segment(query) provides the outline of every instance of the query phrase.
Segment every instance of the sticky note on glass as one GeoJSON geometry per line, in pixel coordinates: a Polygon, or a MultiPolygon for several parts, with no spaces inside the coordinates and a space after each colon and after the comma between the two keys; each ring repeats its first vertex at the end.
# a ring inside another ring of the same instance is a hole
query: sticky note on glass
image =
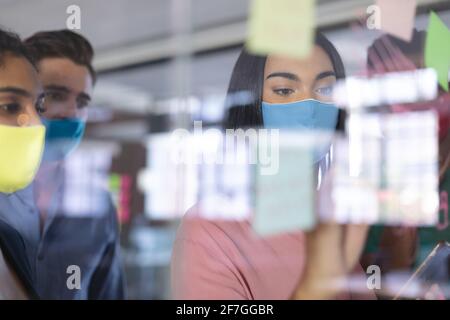
{"type": "Polygon", "coordinates": [[[252,221],[252,227],[258,235],[266,236],[302,230],[310,230],[315,226],[316,220],[314,200],[315,196],[314,177],[315,168],[313,162],[312,147],[300,146],[297,143],[285,145],[287,138],[279,144],[278,163],[278,170],[271,171],[271,174],[264,174],[260,164],[257,165],[255,180],[255,209],[252,221]]]}
{"type": "Polygon", "coordinates": [[[315,0],[253,0],[250,13],[248,29],[248,38],[246,44],[248,50],[253,53],[262,55],[275,54],[287,56],[295,58],[302,58],[308,55],[311,51],[313,43],[314,31],[314,16],[315,0]]]}
{"type": "Polygon", "coordinates": [[[416,0],[377,0],[375,3],[379,10],[380,26],[382,31],[383,31],[408,42],[411,41],[414,24],[414,20],[416,9],[416,0]]]}
{"type": "Polygon", "coordinates": [[[425,50],[425,63],[426,67],[434,69],[437,73],[439,83],[444,90],[448,92],[448,88],[450,60],[450,31],[447,27],[435,12],[431,12],[429,18],[429,22],[426,39],[425,50]]]}

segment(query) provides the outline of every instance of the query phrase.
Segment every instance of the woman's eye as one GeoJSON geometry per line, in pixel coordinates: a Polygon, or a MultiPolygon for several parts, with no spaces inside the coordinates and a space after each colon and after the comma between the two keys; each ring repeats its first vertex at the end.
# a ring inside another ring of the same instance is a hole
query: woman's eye
{"type": "Polygon", "coordinates": [[[16,114],[20,112],[21,112],[21,108],[20,104],[16,103],[12,103],[8,104],[1,104],[0,106],[0,110],[1,110],[9,114],[16,114]]]}
{"type": "Polygon", "coordinates": [[[281,96],[287,96],[293,93],[295,91],[292,89],[286,88],[283,88],[279,89],[274,89],[273,91],[277,94],[281,96]]]}
{"type": "Polygon", "coordinates": [[[319,95],[326,96],[330,96],[332,93],[332,88],[333,90],[332,86],[326,86],[328,87],[323,87],[316,89],[316,91],[319,95]]]}

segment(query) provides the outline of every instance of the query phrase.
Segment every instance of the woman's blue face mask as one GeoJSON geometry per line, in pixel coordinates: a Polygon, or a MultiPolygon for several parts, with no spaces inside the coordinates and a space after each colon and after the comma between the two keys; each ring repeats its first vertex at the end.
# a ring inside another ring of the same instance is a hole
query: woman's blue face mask
{"type": "MultiPolygon", "coordinates": [[[[331,132],[336,130],[338,118],[338,109],[334,104],[322,102],[314,99],[308,99],[289,103],[272,103],[262,102],[262,111],[264,126],[265,128],[288,129],[303,129],[327,131],[331,132]]],[[[319,148],[314,155],[314,162],[318,162],[325,156],[329,149],[329,145],[325,148],[319,148]]]]}

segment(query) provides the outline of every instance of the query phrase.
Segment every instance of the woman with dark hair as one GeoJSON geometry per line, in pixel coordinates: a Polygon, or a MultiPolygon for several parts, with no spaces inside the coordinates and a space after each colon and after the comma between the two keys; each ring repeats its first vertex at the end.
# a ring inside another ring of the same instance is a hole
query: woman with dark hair
{"type": "MultiPolygon", "coordinates": [[[[14,193],[24,190],[30,185],[39,166],[44,145],[45,129],[41,124],[39,115],[43,110],[43,96],[35,65],[33,60],[17,35],[0,29],[0,148],[1,152],[0,163],[0,194],[2,198],[15,197],[14,193]]],[[[22,236],[18,230],[3,217],[8,216],[20,216],[30,213],[18,210],[13,206],[6,206],[0,199],[0,264],[0,299],[16,299],[37,298],[35,287],[34,261],[26,254],[29,247],[28,239],[22,236]]]]}
{"type": "MultiPolygon", "coordinates": [[[[351,298],[349,291],[332,286],[333,281],[344,278],[355,266],[366,236],[366,228],[340,226],[333,224],[321,224],[309,233],[298,231],[262,238],[256,235],[247,221],[217,221],[201,219],[198,214],[198,208],[193,207],[184,217],[175,241],[172,260],[172,282],[173,296],[178,299],[318,299],[351,298]]],[[[243,50],[238,58],[231,77],[228,93],[230,109],[224,126],[231,129],[263,126],[267,128],[301,128],[333,130],[342,129],[344,116],[331,102],[331,90],[337,79],[345,77],[343,64],[334,46],[322,35],[318,34],[311,54],[302,60],[272,55],[265,57],[252,55],[243,50]],[[251,101],[245,105],[233,103],[233,98],[239,91],[251,94],[251,101]]],[[[325,154],[315,161],[320,163],[325,154]]]]}

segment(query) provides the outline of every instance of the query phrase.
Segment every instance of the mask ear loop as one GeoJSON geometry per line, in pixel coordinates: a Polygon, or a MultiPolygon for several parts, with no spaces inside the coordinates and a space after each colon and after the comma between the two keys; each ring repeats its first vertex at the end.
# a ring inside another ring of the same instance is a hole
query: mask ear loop
{"type": "Polygon", "coordinates": [[[20,114],[17,119],[17,124],[21,127],[25,127],[29,125],[30,121],[30,117],[26,114],[20,114]]]}

